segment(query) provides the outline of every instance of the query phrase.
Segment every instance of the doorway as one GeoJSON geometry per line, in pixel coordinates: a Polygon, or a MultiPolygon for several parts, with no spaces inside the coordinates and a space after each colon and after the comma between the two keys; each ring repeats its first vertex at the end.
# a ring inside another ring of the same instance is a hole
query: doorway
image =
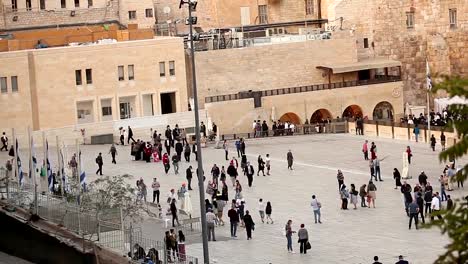
{"type": "Polygon", "coordinates": [[[127,119],[131,118],[131,107],[130,102],[120,102],[120,115],[121,119],[127,119]]]}
{"type": "Polygon", "coordinates": [[[176,111],[175,92],[170,92],[172,93],[164,93],[160,94],[161,104],[161,112],[162,114],[166,114],[175,113],[176,111]]]}

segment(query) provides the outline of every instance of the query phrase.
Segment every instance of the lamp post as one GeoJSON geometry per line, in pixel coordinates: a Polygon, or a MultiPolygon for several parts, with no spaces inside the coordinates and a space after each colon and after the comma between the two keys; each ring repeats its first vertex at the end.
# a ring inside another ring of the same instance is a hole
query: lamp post
{"type": "Polygon", "coordinates": [[[192,71],[192,76],[193,80],[192,84],[194,100],[195,126],[195,130],[197,150],[197,157],[198,163],[197,174],[199,186],[200,211],[201,217],[203,248],[204,264],[209,264],[209,255],[207,233],[206,213],[205,205],[204,184],[203,175],[204,173],[202,159],[200,137],[200,126],[199,113],[198,98],[196,80],[195,61],[194,54],[193,31],[193,25],[197,18],[192,17],[192,11],[196,11],[197,1],[193,0],[181,0],[179,6],[180,9],[184,4],[188,4],[189,16],[188,20],[189,30],[190,52],[191,57],[192,71]]]}

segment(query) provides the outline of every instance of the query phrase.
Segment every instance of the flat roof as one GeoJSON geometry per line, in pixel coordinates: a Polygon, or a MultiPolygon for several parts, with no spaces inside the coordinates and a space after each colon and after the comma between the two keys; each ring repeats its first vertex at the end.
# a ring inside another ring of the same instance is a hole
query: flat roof
{"type": "Polygon", "coordinates": [[[368,59],[356,62],[346,63],[325,63],[316,67],[319,69],[327,69],[331,70],[333,74],[334,74],[359,71],[360,70],[373,69],[389,67],[394,67],[401,66],[401,62],[393,60],[382,58],[375,58],[371,59],[368,59]]]}

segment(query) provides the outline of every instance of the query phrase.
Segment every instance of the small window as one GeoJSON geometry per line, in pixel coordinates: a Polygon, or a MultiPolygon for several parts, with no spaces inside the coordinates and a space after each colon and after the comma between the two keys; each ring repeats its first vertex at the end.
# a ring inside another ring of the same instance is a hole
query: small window
{"type": "Polygon", "coordinates": [[[165,72],[165,62],[159,62],[160,77],[165,77],[166,73],[165,72]]]}
{"type": "Polygon", "coordinates": [[[92,78],[92,69],[87,69],[85,70],[86,76],[86,82],[87,84],[91,84],[93,83],[92,78]]]}
{"type": "Polygon", "coordinates": [[[414,28],[414,12],[407,12],[406,15],[406,25],[408,29],[413,28],[414,28]]]}
{"type": "Polygon", "coordinates": [[[45,0],[40,0],[40,8],[41,10],[45,10],[46,9],[45,0]]]}
{"type": "Polygon", "coordinates": [[[128,65],[128,79],[130,80],[134,80],[134,65],[128,65]]]}
{"type": "Polygon", "coordinates": [[[169,61],[169,70],[170,76],[175,76],[175,62],[173,61],[169,61]]]}
{"type": "Polygon", "coordinates": [[[129,19],[131,20],[136,19],[136,11],[128,11],[129,19]]]}
{"type": "Polygon", "coordinates": [[[449,17],[450,27],[452,28],[456,28],[457,26],[457,9],[449,9],[449,17]]]}
{"type": "Polygon", "coordinates": [[[33,10],[32,9],[32,5],[31,0],[26,0],[26,9],[29,11],[33,10]]]}
{"type": "Polygon", "coordinates": [[[77,70],[75,71],[76,85],[82,85],[82,81],[81,70],[77,70]]]}
{"type": "Polygon", "coordinates": [[[125,79],[124,76],[124,66],[118,66],[118,79],[119,81],[123,81],[125,79]]]}
{"type": "Polygon", "coordinates": [[[18,7],[17,2],[17,0],[11,0],[11,6],[13,11],[17,11],[18,7]]]}
{"type": "Polygon", "coordinates": [[[153,17],[153,9],[149,8],[151,9],[146,9],[145,11],[146,17],[153,17]]]}
{"type": "Polygon", "coordinates": [[[61,0],[61,8],[66,8],[66,0],[61,0]]]}
{"type": "Polygon", "coordinates": [[[11,79],[11,84],[12,92],[18,92],[18,77],[16,76],[12,76],[11,79]]]}
{"type": "Polygon", "coordinates": [[[8,92],[7,83],[7,77],[0,77],[0,89],[1,93],[6,93],[8,92]]]}
{"type": "Polygon", "coordinates": [[[74,0],[75,7],[80,7],[80,0],[74,0]]]}
{"type": "Polygon", "coordinates": [[[106,107],[102,107],[102,116],[111,116],[112,114],[112,107],[110,106],[104,106],[106,107]]]}
{"type": "Polygon", "coordinates": [[[314,12],[314,1],[312,0],[305,0],[305,7],[306,15],[312,15],[314,12]]]}
{"type": "Polygon", "coordinates": [[[268,18],[267,5],[260,5],[258,6],[259,22],[261,24],[267,24],[268,22],[268,18]]]}
{"type": "Polygon", "coordinates": [[[368,38],[364,38],[363,43],[364,41],[364,48],[369,48],[368,38]]]}
{"type": "Polygon", "coordinates": [[[93,0],[88,0],[88,8],[93,7],[93,0]]]}

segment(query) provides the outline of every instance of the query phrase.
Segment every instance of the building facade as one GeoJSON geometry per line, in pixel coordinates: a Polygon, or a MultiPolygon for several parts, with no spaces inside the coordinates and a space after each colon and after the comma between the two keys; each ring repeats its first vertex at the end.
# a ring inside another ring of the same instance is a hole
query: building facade
{"type": "Polygon", "coordinates": [[[0,107],[7,110],[0,112],[3,128],[25,128],[29,126],[36,130],[63,127],[81,124],[159,115],[168,113],[183,112],[188,110],[184,47],[182,38],[159,38],[157,39],[121,42],[110,44],[17,51],[0,53],[0,64],[9,66],[0,68],[0,107]]]}

